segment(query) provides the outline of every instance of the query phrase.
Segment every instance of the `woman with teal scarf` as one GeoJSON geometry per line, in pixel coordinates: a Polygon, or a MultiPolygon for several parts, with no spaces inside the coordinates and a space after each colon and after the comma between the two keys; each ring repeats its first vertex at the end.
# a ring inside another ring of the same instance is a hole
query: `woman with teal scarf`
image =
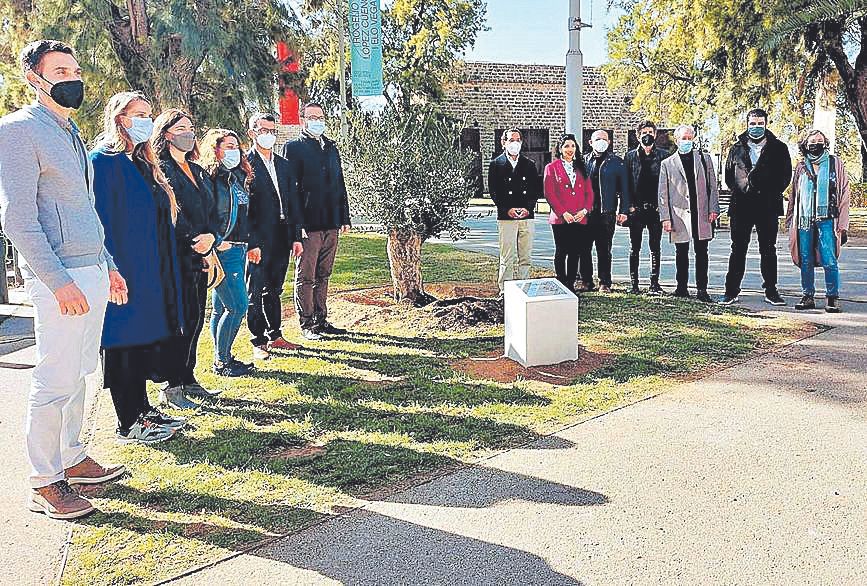
{"type": "Polygon", "coordinates": [[[808,132],[805,139],[798,144],[805,159],[795,168],[787,214],[787,225],[793,262],[800,267],[803,295],[801,301],[794,306],[799,310],[815,309],[815,267],[818,262],[824,268],[826,287],[826,313],[840,313],[839,299],[840,279],[838,260],[842,244],[846,243],[849,224],[849,206],[850,196],[849,183],[841,160],[829,154],[829,141],[821,131],[815,129],[808,132]]]}

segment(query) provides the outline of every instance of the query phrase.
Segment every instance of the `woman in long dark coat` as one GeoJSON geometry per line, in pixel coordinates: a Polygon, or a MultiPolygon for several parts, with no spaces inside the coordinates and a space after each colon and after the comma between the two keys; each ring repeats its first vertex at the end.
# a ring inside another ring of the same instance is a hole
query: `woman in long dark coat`
{"type": "Polygon", "coordinates": [[[183,357],[184,367],[177,377],[169,380],[169,386],[161,395],[161,400],[182,409],[196,406],[187,397],[208,398],[217,395],[220,391],[210,391],[200,385],[195,376],[198,341],[204,324],[207,296],[207,281],[202,258],[211,252],[216,243],[217,224],[214,207],[213,182],[204,169],[195,162],[199,154],[192,117],[180,109],[167,109],[156,118],[152,146],[163,173],[173,189],[179,208],[175,232],[181,271],[184,315],[187,327],[184,336],[178,337],[178,353],[183,357]]]}
{"type": "Polygon", "coordinates": [[[174,232],[177,209],[174,193],[159,168],[149,143],[153,126],[150,102],[139,92],[124,92],[112,96],[106,105],[104,132],[90,156],[94,170],[94,189],[96,208],[105,229],[105,244],[127,281],[129,296],[128,304],[109,307],[104,323],[102,340],[104,384],[110,391],[118,418],[117,437],[120,442],[154,443],[168,439],[185,424],[183,419],[166,415],[151,407],[146,392],[146,380],[161,382],[175,376],[180,365],[172,350],[174,337],[183,333],[184,327],[180,296],[180,277],[174,232]]]}

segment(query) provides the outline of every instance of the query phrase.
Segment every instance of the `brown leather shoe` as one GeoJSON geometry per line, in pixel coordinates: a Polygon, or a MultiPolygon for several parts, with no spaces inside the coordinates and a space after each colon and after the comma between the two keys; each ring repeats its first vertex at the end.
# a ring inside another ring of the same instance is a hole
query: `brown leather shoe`
{"type": "Polygon", "coordinates": [[[267,346],[268,350],[282,350],[289,351],[298,349],[300,346],[296,344],[288,342],[284,338],[280,337],[275,340],[268,342],[267,346]]]}
{"type": "Polygon", "coordinates": [[[105,468],[89,457],[85,457],[81,462],[65,470],[66,477],[68,484],[97,484],[113,480],[123,475],[126,471],[125,466],[119,465],[105,468]]]}
{"type": "Polygon", "coordinates": [[[44,487],[32,489],[28,506],[30,511],[42,513],[53,519],[76,519],[92,513],[95,509],[89,501],[76,493],[64,479],[44,487]]]}

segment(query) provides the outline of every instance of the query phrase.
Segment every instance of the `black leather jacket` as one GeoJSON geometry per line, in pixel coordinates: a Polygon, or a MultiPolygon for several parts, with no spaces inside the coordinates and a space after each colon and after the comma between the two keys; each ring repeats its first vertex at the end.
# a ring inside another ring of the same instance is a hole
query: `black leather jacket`
{"type": "MultiPolygon", "coordinates": [[[[624,159],[627,170],[629,184],[633,205],[637,205],[643,201],[642,196],[639,192],[638,188],[639,179],[641,168],[641,154],[639,150],[643,149],[643,145],[627,152],[624,159]]],[[[650,168],[651,175],[657,178],[657,185],[662,161],[668,157],[671,153],[658,147],[654,147],[648,156],[651,157],[650,168]]],[[[647,201],[652,205],[654,210],[658,205],[658,198],[653,198],[647,201]]]]}
{"type": "Polygon", "coordinates": [[[245,185],[246,175],[240,167],[230,170],[221,165],[216,168],[213,178],[214,192],[214,206],[217,222],[216,226],[218,242],[226,241],[244,243],[248,242],[249,236],[249,228],[247,214],[249,202],[249,193],[245,185]],[[229,226],[233,212],[236,211],[236,218],[234,226],[229,226]]]}

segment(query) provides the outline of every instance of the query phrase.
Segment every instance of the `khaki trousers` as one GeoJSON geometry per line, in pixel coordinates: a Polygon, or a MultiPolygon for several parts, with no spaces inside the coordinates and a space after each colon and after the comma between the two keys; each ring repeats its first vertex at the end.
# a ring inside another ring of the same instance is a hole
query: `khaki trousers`
{"type": "Polygon", "coordinates": [[[530,278],[531,257],[534,233],[534,220],[529,219],[521,220],[498,220],[499,248],[500,256],[498,286],[502,293],[505,280],[524,279],[530,278]]]}

